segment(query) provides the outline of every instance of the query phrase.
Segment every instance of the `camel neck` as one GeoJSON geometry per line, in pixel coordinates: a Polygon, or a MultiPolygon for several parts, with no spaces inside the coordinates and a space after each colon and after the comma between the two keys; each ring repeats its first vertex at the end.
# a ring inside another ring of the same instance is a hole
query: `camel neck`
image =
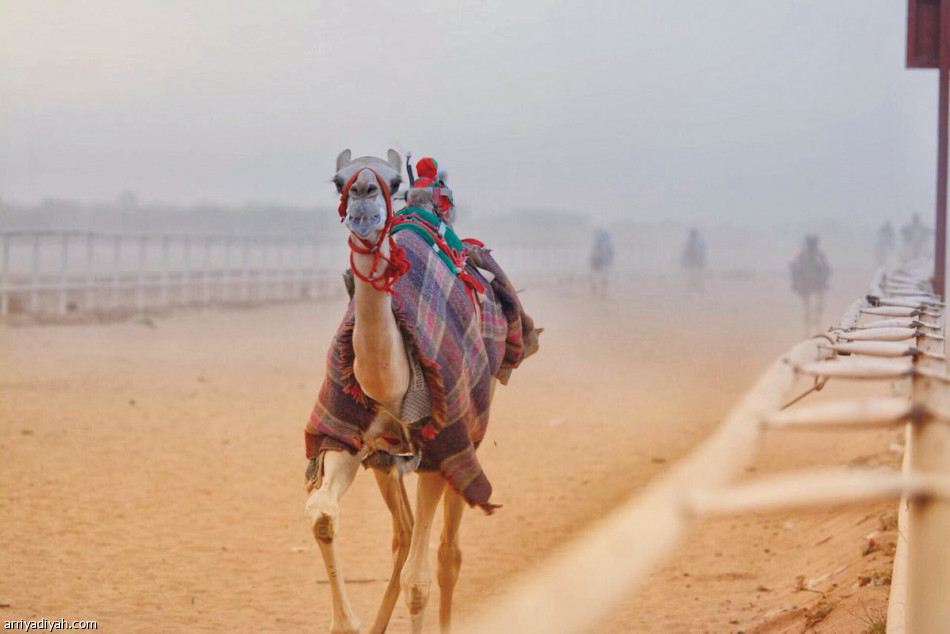
{"type": "MultiPolygon", "coordinates": [[[[357,318],[361,316],[365,319],[379,319],[391,310],[391,294],[384,290],[378,290],[371,284],[361,279],[359,275],[355,275],[354,283],[357,318]]],[[[373,254],[352,253],[352,266],[363,276],[370,276],[375,260],[377,269],[372,275],[374,280],[379,278],[383,275],[387,263],[385,259],[389,257],[390,253],[389,240],[384,238],[380,241],[378,251],[383,258],[378,258],[373,254]]]]}

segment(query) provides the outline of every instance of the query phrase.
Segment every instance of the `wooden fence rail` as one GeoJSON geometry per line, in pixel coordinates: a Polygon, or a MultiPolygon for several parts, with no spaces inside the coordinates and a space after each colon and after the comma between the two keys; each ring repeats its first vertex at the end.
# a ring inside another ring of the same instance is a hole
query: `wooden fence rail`
{"type": "Polygon", "coordinates": [[[591,631],[612,606],[669,553],[703,514],[744,512],[901,497],[900,534],[907,539],[895,557],[895,587],[889,607],[888,632],[950,632],[950,538],[950,378],[945,374],[943,306],[928,284],[929,271],[910,267],[897,271],[878,271],[867,297],[854,302],[834,329],[796,345],[774,362],[728,414],[711,437],[632,500],[625,503],[560,552],[531,571],[480,618],[463,628],[463,632],[541,632],[552,634],[591,631]],[[913,450],[906,456],[904,472],[858,473],[839,469],[800,471],[738,485],[730,484],[752,463],[763,434],[784,428],[861,429],[905,425],[913,450]],[[787,405],[803,379],[818,384],[828,380],[911,381],[911,399],[878,398],[841,401],[819,406],[787,405]]]}

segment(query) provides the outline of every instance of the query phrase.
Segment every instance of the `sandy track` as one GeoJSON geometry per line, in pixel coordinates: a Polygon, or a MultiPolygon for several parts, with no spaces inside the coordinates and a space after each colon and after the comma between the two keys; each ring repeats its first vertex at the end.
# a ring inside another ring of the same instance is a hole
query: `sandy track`
{"type": "MultiPolygon", "coordinates": [[[[20,327],[0,331],[0,505],[1,616],[5,620],[37,618],[96,619],[104,631],[328,630],[329,593],[319,556],[303,515],[303,428],[321,380],[326,348],[344,307],[338,301],[243,311],[182,313],[145,322],[99,325],[20,327]]],[[[684,298],[678,281],[631,279],[619,301],[590,303],[578,287],[562,293],[530,289],[523,301],[545,331],[541,350],[498,392],[481,458],[503,508],[491,518],[469,510],[462,527],[463,569],[455,600],[460,619],[481,610],[521,572],[632,494],[700,441],[767,364],[799,337],[798,308],[782,277],[716,281],[704,300],[684,298]],[[786,313],[787,321],[770,328],[766,318],[786,313]]],[[[841,598],[870,559],[860,556],[861,539],[888,506],[709,521],[604,623],[592,624],[591,631],[723,632],[740,630],[801,631],[805,610],[823,597],[794,591],[796,574],[814,578],[849,561],[821,590],[838,603],[822,624],[846,623],[840,631],[861,631],[861,612],[850,604],[879,608],[886,589],[867,587],[841,598]]],[[[342,501],[344,569],[356,611],[365,625],[371,622],[389,570],[390,521],[372,479],[364,473],[342,501]]],[[[835,436],[768,443],[756,470],[767,471],[811,463],[888,462],[892,432],[875,432],[856,441],[835,436]]],[[[861,277],[831,301],[827,317],[836,316],[860,289],[861,277]]],[[[406,612],[400,601],[390,631],[406,631],[406,612]]]]}

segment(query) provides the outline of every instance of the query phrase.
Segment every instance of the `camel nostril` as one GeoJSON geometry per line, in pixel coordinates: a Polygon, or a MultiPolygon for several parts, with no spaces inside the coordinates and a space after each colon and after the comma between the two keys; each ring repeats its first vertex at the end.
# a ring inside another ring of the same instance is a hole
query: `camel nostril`
{"type": "Polygon", "coordinates": [[[374,197],[376,196],[379,190],[378,185],[371,183],[366,183],[356,182],[351,189],[351,194],[359,198],[374,197]]]}

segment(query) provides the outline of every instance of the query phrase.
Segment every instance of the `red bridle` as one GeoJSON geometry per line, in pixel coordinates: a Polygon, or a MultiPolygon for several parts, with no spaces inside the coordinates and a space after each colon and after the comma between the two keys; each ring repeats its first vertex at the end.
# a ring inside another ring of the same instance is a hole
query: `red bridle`
{"type": "Polygon", "coordinates": [[[351,232],[348,242],[351,249],[350,261],[351,269],[356,277],[369,284],[376,290],[395,294],[392,287],[396,280],[410,270],[411,266],[404,249],[396,244],[390,233],[395,218],[389,186],[379,174],[367,166],[357,171],[349,178],[342,191],[340,204],[338,210],[342,222],[346,217],[350,189],[362,171],[369,170],[375,178],[383,195],[386,205],[386,220],[375,243],[360,237],[351,232]],[[373,256],[370,270],[366,276],[357,270],[353,260],[353,253],[373,256]],[[380,247],[388,237],[390,252],[388,256],[382,254],[380,247]],[[385,268],[377,274],[380,260],[387,262],[385,268]]]}

